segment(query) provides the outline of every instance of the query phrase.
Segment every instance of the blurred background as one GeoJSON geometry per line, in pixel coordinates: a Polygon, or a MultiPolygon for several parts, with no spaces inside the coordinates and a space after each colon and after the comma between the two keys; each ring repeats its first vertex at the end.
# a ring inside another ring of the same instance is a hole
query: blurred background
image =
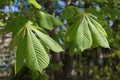
{"type": "MultiPolygon", "coordinates": [[[[51,80],[120,80],[120,0],[38,0],[36,1],[42,5],[42,9],[58,18],[60,17],[63,11],[67,5],[77,6],[78,7],[85,12],[90,13],[98,17],[98,21],[103,27],[106,31],[108,35],[108,39],[110,46],[111,49],[107,49],[99,47],[94,49],[88,50],[86,50],[82,53],[75,53],[72,57],[68,50],[65,46],[66,43],[63,38],[66,31],[66,24],[68,22],[64,21],[63,22],[65,26],[61,27],[57,27],[52,31],[48,31],[55,40],[58,40],[58,36],[61,40],[61,45],[66,48],[65,52],[58,54],[51,52],[51,62],[49,66],[45,71],[45,73],[41,74],[35,78],[34,73],[32,72],[25,66],[23,70],[16,75],[14,75],[14,54],[15,50],[14,49],[10,51],[8,50],[9,44],[11,40],[11,34],[13,33],[8,33],[4,32],[4,25],[8,23],[7,22],[8,18],[16,16],[16,14],[20,13],[26,15],[32,12],[33,5],[28,4],[27,0],[0,0],[0,80],[51,80]],[[54,36],[51,34],[55,34],[54,36]]],[[[33,17],[35,16],[30,16],[33,17]]]]}

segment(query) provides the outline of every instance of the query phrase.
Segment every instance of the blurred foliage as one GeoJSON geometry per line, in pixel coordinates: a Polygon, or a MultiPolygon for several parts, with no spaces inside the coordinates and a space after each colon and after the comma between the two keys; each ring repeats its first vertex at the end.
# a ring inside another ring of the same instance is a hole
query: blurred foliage
{"type": "MultiPolygon", "coordinates": [[[[65,7],[70,6],[74,6],[84,12],[93,14],[93,15],[97,16],[97,17],[96,21],[100,23],[108,34],[108,40],[110,45],[110,49],[107,49],[99,47],[92,49],[93,48],[88,49],[83,52],[80,51],[72,41],[70,42],[66,42],[65,33],[66,35],[67,28],[72,24],[66,25],[70,22],[68,21],[60,19],[62,20],[65,26],[58,26],[53,29],[55,30],[49,31],[47,30],[51,37],[53,37],[58,43],[62,45],[65,50],[65,51],[58,54],[53,53],[55,52],[50,51],[49,57],[50,55],[51,62],[48,68],[43,71],[42,73],[36,72],[34,72],[25,67],[24,69],[19,72],[16,76],[10,75],[14,77],[13,78],[12,80],[39,80],[87,80],[119,80],[120,78],[120,36],[120,0],[35,0],[42,6],[42,10],[45,12],[50,12],[48,13],[52,14],[58,18],[60,17],[65,7]]],[[[2,26],[7,23],[7,19],[14,18],[19,15],[21,15],[30,20],[39,24],[40,23],[39,18],[36,13],[37,9],[35,9],[25,1],[23,4],[22,0],[15,0],[21,3],[19,7],[20,11],[21,12],[11,12],[5,13],[4,11],[0,11],[0,26],[2,26]]],[[[10,5],[12,4],[14,0],[0,0],[0,9],[4,9],[5,5],[10,5]]],[[[73,17],[76,15],[74,14],[70,11],[69,13],[63,12],[67,15],[60,18],[65,18],[67,19],[72,16],[73,17]]],[[[74,38],[74,33],[73,36],[74,38]]]]}

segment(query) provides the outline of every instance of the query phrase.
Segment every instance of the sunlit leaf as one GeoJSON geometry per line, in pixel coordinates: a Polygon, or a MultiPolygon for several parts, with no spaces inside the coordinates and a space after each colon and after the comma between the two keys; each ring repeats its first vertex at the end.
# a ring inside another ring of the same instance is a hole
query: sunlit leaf
{"type": "Polygon", "coordinates": [[[106,38],[99,30],[96,26],[97,25],[93,25],[88,17],[87,18],[87,22],[88,20],[90,31],[91,29],[92,37],[94,37],[94,39],[96,43],[97,44],[98,44],[103,47],[108,48],[109,48],[109,44],[106,38]]]}
{"type": "Polygon", "coordinates": [[[27,32],[27,52],[25,57],[26,59],[26,63],[28,67],[32,70],[40,71],[40,72],[47,67],[49,63],[49,59],[48,55],[45,50],[43,46],[42,45],[33,32],[28,29],[27,32]]]}
{"type": "Polygon", "coordinates": [[[36,2],[36,0],[28,0],[29,3],[33,4],[36,8],[41,9],[41,5],[36,2]]]}
{"type": "Polygon", "coordinates": [[[0,26],[4,26],[4,25],[0,20],[0,26]]]}
{"type": "Polygon", "coordinates": [[[70,23],[68,31],[66,33],[66,38],[68,42],[72,41],[77,44],[80,50],[81,48],[81,51],[83,51],[90,48],[95,47],[101,46],[107,48],[109,48],[109,44],[106,38],[107,36],[107,34],[100,24],[95,20],[92,18],[97,18],[93,15],[88,13],[82,13],[84,14],[80,14],[76,16],[73,18],[71,19],[73,19],[70,23]]]}
{"type": "Polygon", "coordinates": [[[88,16],[92,23],[93,24],[94,24],[101,33],[102,34],[107,37],[107,33],[106,32],[100,24],[90,17],[88,16]]]}
{"type": "Polygon", "coordinates": [[[55,41],[47,35],[41,32],[36,29],[33,29],[36,33],[40,39],[41,40],[52,50],[56,52],[60,52],[63,51],[63,50],[56,41],[55,41]]]}
{"type": "Polygon", "coordinates": [[[82,51],[91,47],[92,45],[92,39],[91,32],[90,31],[87,23],[85,17],[83,17],[83,18],[79,24],[77,31],[76,38],[76,42],[79,47],[81,50],[82,51]]]}
{"type": "Polygon", "coordinates": [[[63,25],[62,22],[51,15],[43,12],[41,10],[39,13],[38,11],[39,22],[40,26],[46,29],[51,30],[55,27],[53,26],[62,26],[63,25]]]}

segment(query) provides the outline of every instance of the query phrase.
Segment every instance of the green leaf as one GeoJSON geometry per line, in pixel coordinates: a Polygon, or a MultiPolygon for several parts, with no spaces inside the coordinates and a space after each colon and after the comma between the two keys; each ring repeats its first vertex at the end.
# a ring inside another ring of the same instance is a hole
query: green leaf
{"type": "Polygon", "coordinates": [[[44,29],[36,25],[32,25],[32,27],[33,27],[41,32],[46,33],[44,34],[48,34],[44,29]]]}
{"type": "Polygon", "coordinates": [[[37,0],[28,0],[29,3],[33,4],[36,8],[41,9],[40,3],[39,5],[36,1],[37,0]]]}
{"type": "Polygon", "coordinates": [[[78,7],[72,6],[74,11],[74,15],[79,14],[83,14],[83,11],[78,7]]]}
{"type": "Polygon", "coordinates": [[[80,14],[72,18],[70,25],[73,25],[68,27],[70,27],[66,33],[67,42],[69,42],[73,41],[81,50],[82,51],[86,49],[88,49],[92,47],[96,47],[101,46],[107,48],[109,48],[109,45],[107,39],[106,40],[107,34],[100,24],[96,22],[93,18],[94,17],[95,19],[95,16],[88,13],[85,13],[81,15],[82,14],[80,14]]]}
{"type": "Polygon", "coordinates": [[[39,13],[38,11],[39,22],[40,26],[46,29],[51,30],[55,27],[53,26],[63,26],[62,22],[56,18],[49,14],[45,13],[41,11],[39,13]]]}
{"type": "Polygon", "coordinates": [[[52,50],[56,52],[60,52],[63,51],[63,50],[56,41],[55,41],[47,35],[41,32],[36,29],[33,28],[34,32],[37,34],[40,39],[40,41],[41,39],[43,43],[44,41],[44,45],[45,44],[52,50]]]}
{"type": "Polygon", "coordinates": [[[21,42],[23,35],[22,31],[23,33],[24,30],[23,29],[25,28],[23,28],[19,30],[17,34],[13,37],[10,43],[8,48],[11,49],[15,46],[16,46],[20,43],[18,42],[21,42]]]}
{"type": "Polygon", "coordinates": [[[49,57],[44,48],[33,32],[28,29],[27,32],[27,52],[25,57],[26,59],[26,63],[29,69],[30,68],[32,70],[40,71],[40,72],[48,66],[49,62],[49,57]]]}
{"type": "Polygon", "coordinates": [[[25,34],[23,29],[19,34],[20,35],[20,39],[19,37],[20,41],[17,48],[15,55],[16,60],[15,65],[15,73],[18,73],[22,68],[24,63],[24,59],[25,59],[24,53],[26,53],[26,39],[24,38],[25,34]]]}
{"type": "Polygon", "coordinates": [[[73,14],[73,10],[72,6],[70,6],[66,8],[65,9],[62,14],[61,19],[61,20],[66,19],[66,20],[71,19],[74,15],[73,14]],[[68,16],[68,14],[69,14],[69,15],[68,16]]]}
{"type": "Polygon", "coordinates": [[[53,22],[53,26],[63,26],[63,23],[58,19],[50,15],[48,16],[50,17],[52,24],[53,22]]]}
{"type": "Polygon", "coordinates": [[[31,27],[36,28],[31,24],[34,24],[30,21],[29,21],[23,26],[25,27],[20,28],[20,29],[14,38],[13,37],[12,44],[15,44],[17,41],[17,47],[18,45],[17,50],[15,56],[16,56],[15,71],[17,74],[20,71],[24,63],[26,63],[28,68],[34,71],[40,71],[40,72],[48,66],[49,62],[49,57],[44,47],[43,46],[45,45],[41,44],[41,43],[34,32],[31,31],[31,27]]]}
{"type": "Polygon", "coordinates": [[[87,23],[85,17],[83,17],[83,18],[79,24],[76,36],[76,42],[79,47],[81,50],[82,51],[91,47],[92,45],[92,39],[91,32],[90,31],[87,23]]]}
{"type": "Polygon", "coordinates": [[[16,16],[18,17],[10,19],[7,21],[7,25],[5,27],[5,32],[12,32],[12,37],[15,37],[17,33],[18,33],[20,29],[24,27],[28,20],[25,18],[21,16],[16,16]]]}
{"type": "Polygon", "coordinates": [[[73,25],[69,27],[66,33],[65,37],[67,40],[69,42],[75,39],[76,31],[78,27],[79,23],[80,22],[75,21],[73,25]]]}
{"type": "Polygon", "coordinates": [[[88,17],[87,16],[87,20],[89,25],[90,31],[91,29],[92,37],[93,37],[96,44],[96,45],[100,44],[99,45],[106,48],[109,48],[109,44],[106,38],[99,30],[100,29],[97,29],[96,25],[92,24],[92,23],[88,17]]]}
{"type": "Polygon", "coordinates": [[[63,20],[64,19],[68,20],[74,17],[78,14],[84,13],[80,10],[80,8],[73,6],[69,6],[67,7],[66,7],[62,14],[60,19],[63,20]],[[68,16],[68,14],[69,14],[69,15],[68,16]]]}
{"type": "Polygon", "coordinates": [[[70,42],[69,43],[69,52],[70,56],[73,56],[75,52],[76,47],[76,43],[75,45],[73,41],[72,41],[70,42]]]}
{"type": "Polygon", "coordinates": [[[4,26],[4,23],[0,21],[0,26],[4,26]]]}
{"type": "Polygon", "coordinates": [[[102,34],[107,37],[107,33],[106,32],[100,24],[90,17],[88,16],[92,23],[92,25],[93,23],[96,27],[101,33],[102,34]]]}
{"type": "Polygon", "coordinates": [[[41,11],[38,13],[38,16],[40,20],[40,26],[46,29],[51,30],[53,29],[53,25],[50,18],[49,19],[48,15],[41,11]]]}
{"type": "MultiPolygon", "coordinates": [[[[0,7],[1,9],[5,7],[6,4],[10,4],[9,5],[13,3],[15,0],[0,0],[0,7]]],[[[1,10],[0,12],[2,12],[1,10]]]]}
{"type": "Polygon", "coordinates": [[[18,16],[14,19],[12,19],[8,20],[7,25],[6,25],[4,30],[7,32],[12,32],[12,39],[9,45],[9,50],[13,48],[13,47],[18,45],[21,40],[22,35],[21,32],[21,30],[22,32],[24,28],[26,23],[27,23],[27,20],[25,18],[18,16]],[[14,25],[13,26],[13,24],[14,24],[14,25]]]}

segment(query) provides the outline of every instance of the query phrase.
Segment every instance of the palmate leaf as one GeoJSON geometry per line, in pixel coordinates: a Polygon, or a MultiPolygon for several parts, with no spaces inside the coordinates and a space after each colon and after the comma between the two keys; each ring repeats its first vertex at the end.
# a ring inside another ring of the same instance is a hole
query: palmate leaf
{"type": "Polygon", "coordinates": [[[92,45],[92,38],[91,33],[87,24],[85,17],[82,17],[82,20],[81,18],[75,21],[73,25],[69,28],[66,34],[66,36],[68,41],[72,41],[73,40],[78,46],[81,50],[82,51],[91,47],[92,45]]]}
{"type": "Polygon", "coordinates": [[[12,46],[17,46],[17,49],[15,54],[16,58],[15,67],[15,73],[18,73],[22,68],[24,64],[26,64],[28,68],[34,71],[40,71],[40,72],[48,66],[49,62],[49,57],[47,53],[48,48],[49,49],[52,49],[53,51],[58,52],[63,51],[63,50],[56,41],[55,41],[47,35],[45,31],[37,26],[33,25],[34,24],[30,21],[28,21],[28,22],[20,27],[17,33],[13,38],[12,42],[11,43],[12,46]],[[17,45],[16,43],[17,41],[17,45]]]}
{"type": "Polygon", "coordinates": [[[43,12],[41,11],[39,11],[38,14],[39,19],[39,23],[41,27],[46,29],[51,30],[55,27],[53,26],[62,26],[63,25],[62,22],[51,15],[43,12]]]}
{"type": "Polygon", "coordinates": [[[105,35],[102,34],[96,26],[97,25],[92,24],[92,23],[88,17],[87,18],[87,19],[89,26],[90,29],[92,34],[92,37],[94,37],[94,41],[97,42],[94,44],[99,45],[103,47],[108,48],[109,48],[109,44],[105,36],[105,35]]]}
{"type": "Polygon", "coordinates": [[[83,15],[83,18],[79,24],[78,26],[76,38],[76,42],[79,47],[81,50],[82,51],[91,47],[92,45],[92,38],[91,33],[87,24],[85,17],[83,15]]]}
{"type": "Polygon", "coordinates": [[[33,32],[28,29],[27,34],[27,52],[25,57],[26,59],[26,63],[29,69],[30,68],[32,70],[40,71],[40,72],[47,67],[49,63],[49,59],[48,55],[45,50],[43,46],[42,45],[33,32]]]}
{"type": "Polygon", "coordinates": [[[85,13],[81,15],[81,14],[78,15],[73,18],[74,20],[70,23],[72,23],[72,25],[68,30],[66,33],[67,40],[68,42],[73,41],[74,41],[75,44],[78,45],[79,49],[81,49],[81,51],[85,51],[83,50],[88,49],[92,47],[96,47],[100,46],[102,47],[109,48],[109,44],[106,38],[107,36],[107,34],[100,24],[96,22],[93,18],[94,16],[87,13],[85,13]]]}
{"type": "Polygon", "coordinates": [[[59,52],[63,51],[63,50],[56,41],[55,41],[47,35],[41,32],[34,28],[31,29],[38,35],[38,36],[42,42],[52,50],[55,52],[59,52]]]}

